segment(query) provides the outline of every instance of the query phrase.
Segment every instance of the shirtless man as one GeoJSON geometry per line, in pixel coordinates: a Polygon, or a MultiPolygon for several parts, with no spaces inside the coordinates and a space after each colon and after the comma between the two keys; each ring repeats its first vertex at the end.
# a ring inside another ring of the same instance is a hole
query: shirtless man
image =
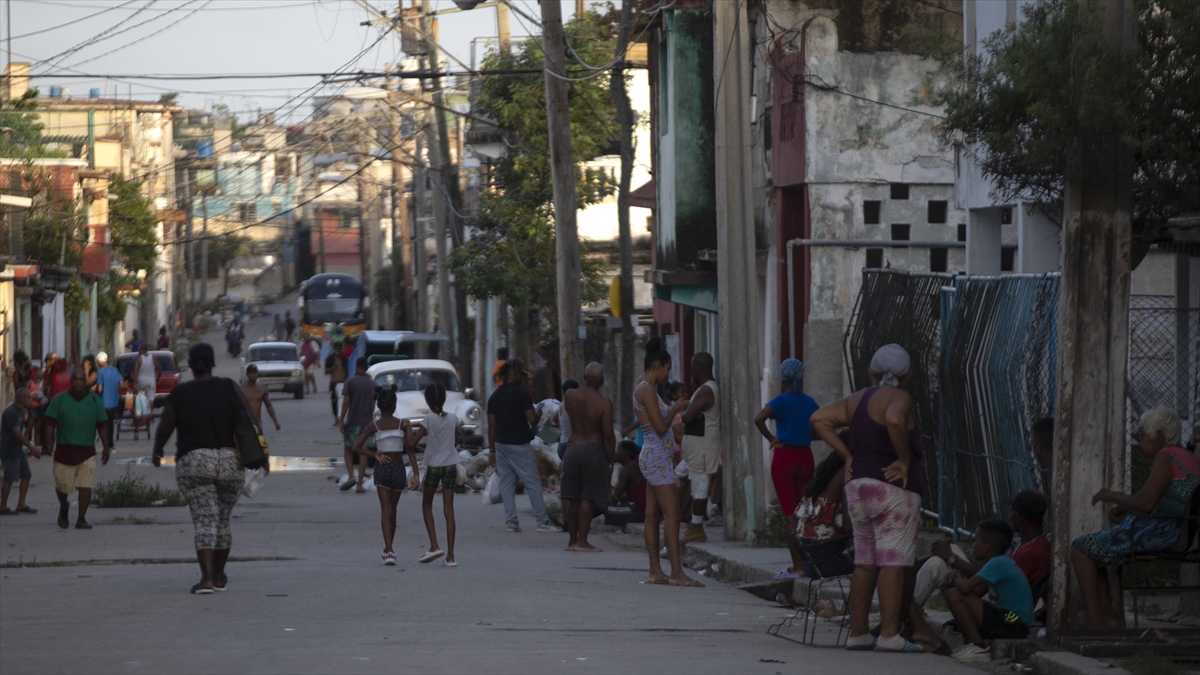
{"type": "Polygon", "coordinates": [[[251,364],[246,367],[246,375],[247,381],[241,386],[250,404],[250,409],[261,428],[261,412],[264,402],[268,412],[275,424],[276,430],[280,430],[281,426],[278,420],[272,403],[269,398],[269,391],[266,386],[258,383],[258,369],[256,365],[251,364]]]}
{"type": "Polygon", "coordinates": [[[571,432],[564,455],[560,488],[569,534],[569,544],[565,550],[577,552],[601,552],[587,541],[593,515],[603,512],[611,496],[610,481],[615,454],[615,440],[612,403],[598,392],[604,383],[603,365],[593,362],[585,368],[585,387],[566,392],[564,404],[570,420],[571,432]]]}

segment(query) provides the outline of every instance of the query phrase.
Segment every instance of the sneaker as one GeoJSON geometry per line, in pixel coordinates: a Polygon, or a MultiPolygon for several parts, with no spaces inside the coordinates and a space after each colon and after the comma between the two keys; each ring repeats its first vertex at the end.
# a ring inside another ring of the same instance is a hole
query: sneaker
{"type": "Polygon", "coordinates": [[[505,531],[509,533],[516,533],[521,531],[519,525],[515,523],[507,523],[505,527],[505,531]]]}
{"type": "Polygon", "coordinates": [[[382,555],[383,564],[387,566],[394,566],[396,563],[396,557],[394,553],[390,552],[384,552],[382,555]]]}
{"type": "Polygon", "coordinates": [[[540,533],[561,533],[564,531],[558,527],[551,524],[540,524],[536,527],[536,531],[540,533]]]}
{"type": "Polygon", "coordinates": [[[965,663],[972,663],[990,661],[992,657],[990,647],[980,647],[972,643],[968,642],[955,649],[951,654],[952,658],[965,663]]]}
{"type": "Polygon", "coordinates": [[[696,542],[707,542],[707,535],[703,527],[699,525],[689,524],[686,530],[679,540],[680,545],[696,542]]]}

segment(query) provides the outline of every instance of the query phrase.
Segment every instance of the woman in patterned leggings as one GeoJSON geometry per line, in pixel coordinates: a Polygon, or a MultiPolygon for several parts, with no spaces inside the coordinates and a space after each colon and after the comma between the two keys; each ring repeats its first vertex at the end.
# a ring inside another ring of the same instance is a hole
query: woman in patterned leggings
{"type": "Polygon", "coordinates": [[[193,594],[206,594],[226,590],[228,581],[224,571],[231,547],[230,516],[244,483],[243,467],[234,447],[234,420],[240,406],[249,411],[249,404],[241,390],[230,379],[212,377],[215,355],[211,345],[199,342],[189,350],[188,364],[195,376],[192,381],[178,385],[166,399],[153,450],[153,464],[160,467],[165,444],[173,432],[178,430],[176,441],[176,476],[178,485],[189,506],[195,529],[195,546],[201,571],[201,581],[190,588],[193,594]]]}

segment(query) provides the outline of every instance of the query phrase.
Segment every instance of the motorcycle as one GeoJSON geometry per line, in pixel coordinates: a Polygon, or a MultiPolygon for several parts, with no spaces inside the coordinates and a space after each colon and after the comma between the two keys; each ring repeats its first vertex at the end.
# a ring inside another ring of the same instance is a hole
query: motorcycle
{"type": "Polygon", "coordinates": [[[228,353],[235,358],[240,356],[242,346],[243,336],[242,331],[240,326],[235,324],[227,332],[226,337],[228,348],[228,353]]]}

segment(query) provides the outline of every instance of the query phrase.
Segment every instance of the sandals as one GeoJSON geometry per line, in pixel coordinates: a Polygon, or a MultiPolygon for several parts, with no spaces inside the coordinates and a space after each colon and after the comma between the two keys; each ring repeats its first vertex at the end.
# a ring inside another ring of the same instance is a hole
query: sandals
{"type": "Polygon", "coordinates": [[[439,549],[434,551],[428,551],[419,558],[419,563],[428,563],[433,561],[443,556],[444,552],[439,549]]]}
{"type": "Polygon", "coordinates": [[[792,580],[801,578],[801,575],[790,568],[784,568],[773,577],[777,581],[781,581],[792,580]]]}
{"type": "Polygon", "coordinates": [[[38,513],[38,510],[28,505],[17,509],[18,514],[19,513],[34,514],[38,513]]]}
{"type": "Polygon", "coordinates": [[[14,515],[18,515],[18,511],[11,508],[6,508],[0,511],[0,515],[7,516],[14,515]]]}
{"type": "Polygon", "coordinates": [[[191,587],[190,592],[192,594],[201,595],[212,594],[215,590],[212,588],[203,588],[199,582],[191,587]]]}
{"type": "Polygon", "coordinates": [[[872,641],[861,644],[857,644],[851,645],[849,644],[844,648],[848,651],[873,651],[878,643],[878,637],[873,637],[872,641]]]}
{"type": "Polygon", "coordinates": [[[228,578],[226,577],[222,586],[217,586],[214,581],[213,590],[217,592],[226,592],[228,585],[228,578]]]}
{"type": "Polygon", "coordinates": [[[456,561],[452,561],[443,559],[441,565],[444,567],[448,567],[453,568],[458,566],[456,561]]]}

